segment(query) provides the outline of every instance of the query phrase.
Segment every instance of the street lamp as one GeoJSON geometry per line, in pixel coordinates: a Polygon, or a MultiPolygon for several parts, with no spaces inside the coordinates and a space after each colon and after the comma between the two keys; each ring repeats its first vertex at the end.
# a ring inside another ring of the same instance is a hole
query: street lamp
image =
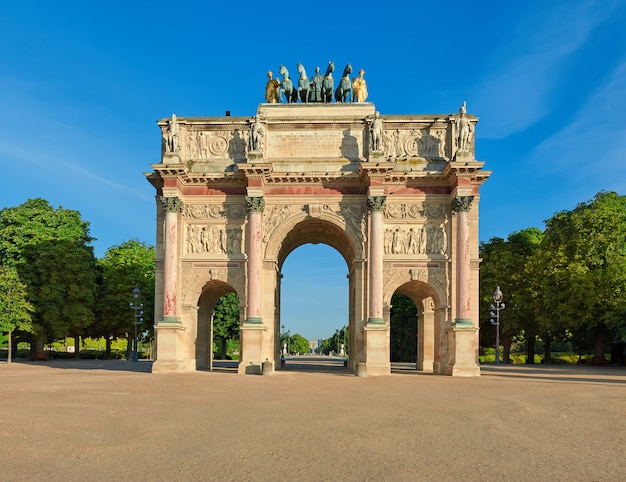
{"type": "Polygon", "coordinates": [[[142,324],[143,320],[143,303],[139,303],[141,292],[136,284],[132,292],[134,301],[129,304],[130,309],[134,310],[134,343],[132,359],[133,362],[138,362],[138,334],[137,336],[138,325],[142,324]]]}
{"type": "Polygon", "coordinates": [[[500,364],[500,311],[505,309],[506,305],[502,302],[503,294],[498,285],[493,293],[493,298],[494,304],[491,305],[490,310],[491,308],[490,317],[491,315],[490,323],[496,326],[496,335],[495,358],[495,364],[500,364]]]}

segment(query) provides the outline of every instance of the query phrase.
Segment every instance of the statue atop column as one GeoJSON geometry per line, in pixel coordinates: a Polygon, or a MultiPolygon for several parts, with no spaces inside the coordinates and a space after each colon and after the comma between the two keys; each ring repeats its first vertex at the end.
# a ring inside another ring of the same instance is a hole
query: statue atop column
{"type": "Polygon", "coordinates": [[[473,126],[467,117],[466,110],[466,102],[464,101],[459,111],[458,124],[457,123],[458,131],[457,146],[459,152],[469,152],[471,143],[471,139],[473,134],[473,126]]]}
{"type": "Polygon", "coordinates": [[[172,116],[168,123],[166,130],[165,147],[165,152],[172,153],[178,152],[180,150],[179,135],[179,128],[176,115],[172,113],[172,116]]]}
{"type": "Polygon", "coordinates": [[[263,136],[264,132],[263,126],[258,116],[255,116],[252,122],[250,127],[249,144],[249,151],[257,151],[262,150],[261,141],[261,137],[263,136]]]}
{"type": "Polygon", "coordinates": [[[372,151],[381,151],[383,148],[383,137],[384,133],[383,126],[383,122],[380,118],[380,112],[376,111],[374,119],[370,126],[370,147],[372,151]]]}

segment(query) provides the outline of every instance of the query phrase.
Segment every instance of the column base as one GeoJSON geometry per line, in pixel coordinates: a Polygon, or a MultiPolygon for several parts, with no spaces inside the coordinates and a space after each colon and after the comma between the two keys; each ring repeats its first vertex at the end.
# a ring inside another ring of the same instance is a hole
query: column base
{"type": "Polygon", "coordinates": [[[165,318],[155,325],[156,355],[152,368],[152,373],[164,373],[193,371],[195,368],[195,361],[191,360],[194,366],[190,367],[184,355],[184,336],[185,328],[176,317],[170,317],[166,320],[165,318]]]}
{"type": "Polygon", "coordinates": [[[389,329],[384,322],[380,323],[370,322],[370,320],[377,320],[369,318],[367,326],[364,329],[365,365],[364,376],[372,376],[391,375],[389,335],[389,329]]]}
{"type": "Polygon", "coordinates": [[[257,320],[262,320],[259,318],[248,318],[243,324],[240,329],[241,349],[241,356],[238,368],[238,373],[243,374],[262,374],[262,363],[266,361],[263,355],[263,338],[266,328],[262,322],[257,320]]]}
{"type": "Polygon", "coordinates": [[[477,355],[478,351],[477,340],[477,333],[478,329],[472,326],[467,327],[463,327],[456,324],[448,331],[448,362],[444,370],[444,374],[450,376],[473,377],[480,376],[480,368],[477,362],[477,355]]]}

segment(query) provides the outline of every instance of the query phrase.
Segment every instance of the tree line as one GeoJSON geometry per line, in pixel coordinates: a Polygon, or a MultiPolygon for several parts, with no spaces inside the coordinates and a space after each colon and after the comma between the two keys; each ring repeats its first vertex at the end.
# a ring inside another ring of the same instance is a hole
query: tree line
{"type": "MultiPolygon", "coordinates": [[[[545,361],[549,362],[553,342],[568,341],[579,353],[594,353],[593,362],[603,362],[608,341],[626,339],[626,197],[613,192],[600,191],[592,200],[578,204],[573,210],[559,212],[545,222],[545,231],[532,227],[510,234],[506,239],[494,238],[480,244],[480,348],[494,347],[494,328],[489,321],[494,289],[498,285],[504,294],[507,309],[501,314],[499,327],[504,363],[508,362],[512,347],[524,344],[527,363],[534,363],[537,340],[544,344],[545,361]]],[[[134,286],[140,288],[145,322],[140,331],[148,338],[153,338],[155,257],[155,248],[137,240],[131,240],[110,248],[100,260],[95,258],[88,223],[82,220],[78,211],[52,207],[44,199],[30,199],[20,206],[0,209],[0,332],[8,335],[9,355],[18,340],[30,340],[33,358],[44,356],[43,343],[71,336],[78,342],[80,337],[104,337],[107,342],[106,355],[110,354],[111,339],[131,338],[134,318],[129,309],[134,286]]],[[[415,356],[416,306],[406,297],[394,295],[391,314],[392,342],[392,360],[409,361],[415,356]]],[[[214,333],[223,358],[226,352],[226,343],[239,337],[239,301],[235,293],[223,296],[214,309],[214,333]]],[[[349,352],[347,327],[342,327],[323,342],[319,352],[340,352],[342,343],[349,352]]],[[[309,353],[308,341],[299,335],[280,333],[280,343],[288,345],[290,353],[309,353]]]]}
{"type": "Polygon", "coordinates": [[[67,337],[75,337],[75,354],[80,352],[79,337],[104,337],[106,341],[106,356],[110,355],[112,339],[123,338],[131,340],[135,319],[128,304],[133,301],[132,290],[136,285],[140,290],[145,322],[140,329],[146,336],[151,337],[154,304],[155,248],[137,240],[131,240],[110,248],[101,260],[95,257],[88,222],[83,221],[78,211],[52,207],[45,199],[28,199],[23,205],[0,209],[0,332],[8,335],[8,361],[18,341],[29,341],[31,345],[31,358],[36,359],[46,358],[43,344],[67,337]]]}
{"type": "Polygon", "coordinates": [[[538,340],[543,341],[545,362],[550,363],[553,342],[568,341],[578,353],[593,353],[592,363],[604,363],[608,341],[626,340],[626,197],[613,192],[600,191],[592,200],[578,204],[574,209],[558,212],[545,222],[545,230],[529,228],[510,234],[507,239],[495,238],[480,244],[479,250],[482,261],[480,268],[480,346],[485,347],[494,346],[494,329],[489,322],[494,289],[499,285],[507,305],[500,318],[500,332],[504,363],[508,363],[512,345],[521,343],[525,345],[526,363],[535,363],[535,347],[538,340]]]}

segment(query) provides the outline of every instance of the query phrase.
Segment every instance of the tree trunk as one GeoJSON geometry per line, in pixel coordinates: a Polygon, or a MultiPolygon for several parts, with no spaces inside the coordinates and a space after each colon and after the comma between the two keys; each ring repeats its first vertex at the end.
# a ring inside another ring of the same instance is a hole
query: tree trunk
{"type": "Polygon", "coordinates": [[[132,358],[132,342],[133,338],[131,334],[129,332],[127,335],[127,341],[126,360],[131,362],[132,358]]]}
{"type": "Polygon", "coordinates": [[[546,364],[550,364],[552,363],[551,358],[551,349],[552,339],[548,338],[544,340],[544,358],[543,363],[546,364]]]}
{"type": "Polygon", "coordinates": [[[12,360],[12,331],[9,331],[7,337],[7,349],[8,347],[7,354],[7,363],[11,364],[12,360]]]}
{"type": "Polygon", "coordinates": [[[35,361],[38,360],[43,360],[43,361],[47,360],[47,356],[44,350],[44,334],[40,333],[35,335],[34,350],[31,350],[31,359],[35,361]]]}
{"type": "Polygon", "coordinates": [[[607,331],[605,325],[601,323],[596,325],[595,332],[595,342],[593,362],[595,364],[605,364],[606,360],[604,357],[604,352],[606,344],[606,337],[607,331]]]}
{"type": "Polygon", "coordinates": [[[226,344],[226,340],[227,339],[223,338],[221,340],[221,360],[225,360],[226,358],[226,350],[227,352],[226,344]]]}
{"type": "Polygon", "coordinates": [[[502,338],[501,343],[503,347],[503,358],[502,363],[505,364],[510,364],[510,356],[512,341],[512,337],[507,335],[508,334],[504,334],[502,338]]]}
{"type": "Polygon", "coordinates": [[[81,336],[77,335],[74,338],[74,358],[75,360],[79,360],[80,358],[80,337],[81,336]]]}
{"type": "Polygon", "coordinates": [[[10,344],[10,346],[12,354],[16,354],[13,356],[17,356],[18,348],[18,338],[14,337],[10,337],[12,338],[10,344]]]}
{"type": "Polygon", "coordinates": [[[527,349],[526,364],[534,364],[535,362],[535,334],[528,334],[527,341],[526,340],[527,345],[527,349]]]}

